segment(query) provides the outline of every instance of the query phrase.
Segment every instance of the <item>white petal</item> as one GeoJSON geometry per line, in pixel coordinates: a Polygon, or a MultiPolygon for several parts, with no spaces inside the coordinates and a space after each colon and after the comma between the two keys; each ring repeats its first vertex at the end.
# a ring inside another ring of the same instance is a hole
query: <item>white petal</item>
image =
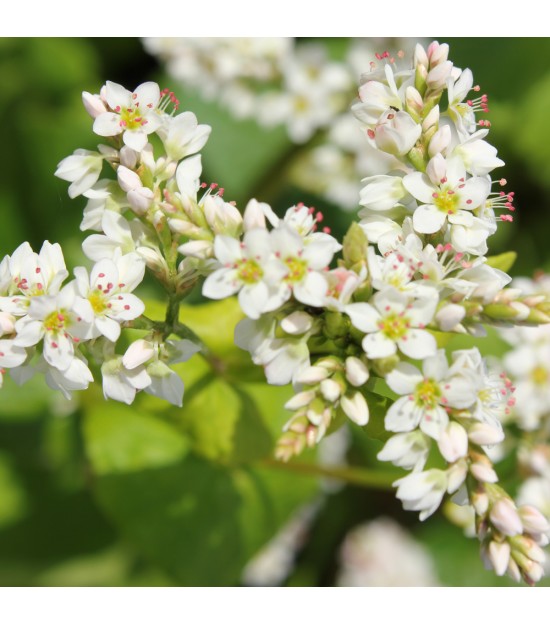
{"type": "Polygon", "coordinates": [[[211,299],[223,299],[236,293],[242,287],[242,282],[238,280],[236,270],[232,268],[222,268],[217,270],[207,277],[202,288],[202,294],[211,299]]]}
{"type": "Polygon", "coordinates": [[[107,112],[98,116],[95,120],[93,126],[93,131],[97,134],[106,137],[115,136],[119,134],[123,131],[123,127],[120,125],[121,117],[115,113],[107,112]]]}
{"type": "Polygon", "coordinates": [[[413,197],[422,202],[428,204],[433,201],[433,193],[436,192],[436,189],[430,180],[428,176],[419,172],[415,172],[405,176],[402,181],[405,188],[413,197]]]}
{"type": "Polygon", "coordinates": [[[413,224],[415,231],[424,234],[432,234],[438,232],[446,221],[446,215],[432,204],[426,204],[418,207],[413,214],[413,224]]]}
{"type": "Polygon", "coordinates": [[[396,353],[397,349],[395,343],[389,339],[381,332],[377,332],[375,333],[367,334],[362,341],[362,346],[368,358],[383,358],[388,357],[396,353]]]}
{"type": "Polygon", "coordinates": [[[140,128],[135,130],[125,130],[123,137],[124,144],[136,151],[140,153],[147,144],[148,140],[146,132],[140,128]]]}
{"type": "Polygon", "coordinates": [[[267,303],[269,294],[267,285],[263,282],[258,282],[258,283],[244,286],[239,293],[238,299],[244,313],[250,318],[257,319],[263,311],[267,303]]]}
{"type": "Polygon", "coordinates": [[[139,105],[139,109],[152,108],[156,108],[160,99],[160,90],[158,84],[152,81],[143,83],[136,88],[132,97],[132,101],[139,105]],[[152,107],[147,107],[148,103],[152,105],[152,107]]]}
{"type": "Polygon", "coordinates": [[[400,362],[386,377],[386,381],[391,390],[400,395],[407,395],[413,392],[416,387],[423,379],[423,377],[419,370],[414,366],[408,363],[400,362]]]}
{"type": "Polygon", "coordinates": [[[399,349],[406,355],[414,359],[420,360],[436,354],[437,348],[437,343],[434,337],[428,332],[424,330],[411,329],[404,337],[398,341],[399,349]]]}
{"type": "Polygon", "coordinates": [[[409,432],[414,430],[418,425],[423,415],[423,409],[416,404],[416,402],[408,397],[401,397],[393,404],[389,408],[384,421],[386,429],[393,432],[409,432]]]}
{"type": "Polygon", "coordinates": [[[345,306],[345,313],[349,316],[354,327],[364,332],[374,332],[378,330],[378,323],[381,319],[381,317],[377,310],[372,306],[366,303],[353,303],[345,306]]]}

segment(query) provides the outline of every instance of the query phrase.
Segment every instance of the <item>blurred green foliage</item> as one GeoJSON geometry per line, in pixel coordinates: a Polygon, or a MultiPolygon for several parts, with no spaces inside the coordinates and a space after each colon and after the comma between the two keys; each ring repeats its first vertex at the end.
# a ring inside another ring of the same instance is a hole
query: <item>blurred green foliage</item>
{"type": "MultiPolygon", "coordinates": [[[[7,379],[0,395],[0,585],[238,585],[243,564],[268,540],[298,506],[315,498],[317,481],[263,465],[287,416],[283,407],[290,390],[264,386],[261,370],[250,365],[247,355],[233,346],[232,330],[240,315],[237,305],[218,303],[182,308],[182,319],[205,340],[211,352],[207,360],[199,356],[178,367],[187,387],[183,410],[144,395],[131,407],[104,401],[99,388],[92,388],[77,401],[67,402],[37,378],[20,390],[7,379]]],[[[65,39],[0,39],[0,102],[2,149],[0,153],[0,251],[10,253],[26,239],[38,250],[44,239],[61,242],[69,267],[82,263],[80,223],[84,199],[68,200],[66,183],[52,176],[58,162],[78,148],[93,149],[97,142],[81,103],[81,91],[97,92],[107,78],[131,88],[150,78],[177,89],[182,105],[214,128],[204,152],[205,180],[219,182],[241,207],[251,197],[270,202],[279,213],[300,199],[321,209],[336,235],[343,235],[353,216],[284,182],[280,174],[296,152],[282,128],[266,131],[249,122],[237,122],[212,102],[206,103],[169,81],[136,39],[65,39]]],[[[550,222],[550,122],[550,39],[450,39],[452,60],[460,67],[469,66],[490,99],[491,139],[508,165],[501,171],[516,194],[517,220],[504,225],[490,242],[495,256],[511,248],[519,254],[512,273],[529,274],[539,267],[550,270],[550,247],[547,242],[550,222]]],[[[476,541],[469,541],[439,516],[419,525],[415,515],[404,513],[392,493],[376,492],[349,486],[327,495],[288,585],[332,585],[341,540],[352,526],[385,513],[394,516],[422,538],[433,554],[441,581],[452,586],[509,584],[482,570],[476,541]]],[[[349,462],[374,467],[381,441],[367,439],[360,428],[353,426],[349,462]]],[[[453,348],[476,344],[486,353],[502,352],[503,346],[492,332],[486,340],[458,338],[453,348]]],[[[335,58],[341,57],[348,41],[332,38],[329,49],[335,58]]],[[[381,436],[380,417],[373,408],[370,436],[381,436]]],[[[148,312],[158,317],[163,309],[151,300],[148,312]]],[[[495,263],[509,263],[511,257],[500,257],[495,263]]]]}

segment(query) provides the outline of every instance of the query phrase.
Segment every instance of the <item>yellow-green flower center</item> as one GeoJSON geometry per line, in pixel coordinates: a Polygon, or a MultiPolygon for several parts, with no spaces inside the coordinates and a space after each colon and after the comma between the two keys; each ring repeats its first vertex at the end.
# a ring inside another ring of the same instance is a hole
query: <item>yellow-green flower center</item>
{"type": "Polygon", "coordinates": [[[284,262],[287,267],[289,271],[285,279],[288,282],[299,282],[303,279],[307,272],[307,263],[299,258],[293,257],[287,257],[284,262]]]}
{"type": "Polygon", "coordinates": [[[106,300],[104,294],[99,290],[97,289],[88,295],[88,299],[94,311],[94,313],[99,314],[103,313],[107,307],[106,300]]]}
{"type": "Polygon", "coordinates": [[[45,318],[43,323],[46,331],[56,334],[63,331],[67,327],[69,320],[67,311],[63,309],[55,311],[51,313],[45,318]]]}
{"type": "Polygon", "coordinates": [[[453,190],[448,188],[444,188],[434,195],[434,204],[438,209],[446,214],[455,214],[458,209],[458,196],[453,190]]]}
{"type": "Polygon", "coordinates": [[[540,386],[546,385],[548,383],[549,373],[544,367],[540,365],[536,367],[531,371],[531,378],[534,384],[540,386]]]}
{"type": "Polygon", "coordinates": [[[256,261],[251,259],[241,261],[238,267],[238,278],[243,282],[247,284],[252,284],[258,282],[263,276],[263,271],[260,265],[256,261]]]}
{"type": "Polygon", "coordinates": [[[379,328],[388,339],[395,341],[402,339],[406,334],[410,325],[409,318],[394,313],[389,315],[379,322],[379,328]]]}
{"type": "Polygon", "coordinates": [[[132,107],[128,108],[122,108],[120,112],[121,124],[125,128],[130,130],[134,130],[141,127],[146,121],[141,112],[140,111],[139,107],[132,107]]]}
{"type": "Polygon", "coordinates": [[[414,393],[414,397],[417,404],[433,410],[438,403],[438,401],[442,394],[439,386],[433,379],[426,378],[417,385],[414,393]]]}

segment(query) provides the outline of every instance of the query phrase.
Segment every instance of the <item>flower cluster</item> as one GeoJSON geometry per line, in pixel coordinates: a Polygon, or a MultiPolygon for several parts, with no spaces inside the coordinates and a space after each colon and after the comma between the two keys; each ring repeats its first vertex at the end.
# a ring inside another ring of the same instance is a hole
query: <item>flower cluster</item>
{"type": "MultiPolygon", "coordinates": [[[[349,102],[355,95],[357,78],[376,54],[368,40],[350,40],[342,58],[333,58],[323,41],[303,41],[281,37],[276,38],[148,38],[144,40],[145,49],[163,61],[170,76],[186,87],[195,90],[206,100],[214,100],[238,119],[251,118],[264,127],[284,126],[290,141],[304,147],[288,167],[293,184],[303,189],[323,196],[347,210],[356,210],[359,178],[369,171],[379,172],[378,160],[360,131],[349,110],[349,102]]],[[[406,50],[410,44],[404,39],[401,44],[406,50]]]]}
{"type": "MultiPolygon", "coordinates": [[[[201,281],[203,296],[216,300],[237,296],[244,317],[235,328],[235,343],[264,369],[268,384],[292,384],[295,395],[285,405],[292,412],[274,452],[278,460],[287,461],[348,421],[370,432],[371,419],[381,422],[385,444],[377,457],[408,472],[393,484],[405,509],[419,512],[422,521],[435,512],[447,494],[459,505],[472,506],[484,561],[497,572],[534,583],[542,576],[548,520],[524,498],[519,508],[498,482],[490,448],[504,441],[503,423],[514,418],[524,431],[537,431],[550,408],[542,389],[548,380],[547,331],[542,327],[526,342],[523,327],[508,336],[519,346],[505,361],[517,385],[502,370],[489,368],[477,348],[444,351],[441,346],[454,334],[484,335],[484,325],[533,325],[550,322],[550,296],[533,288],[506,288],[511,279],[498,257],[487,257],[488,239],[501,221],[512,221],[513,194],[499,190],[505,179],[492,180],[490,172],[504,164],[486,139],[489,123],[475,114],[488,111],[487,96],[470,97],[478,91],[469,69],[459,70],[448,59],[448,46],[433,42],[426,50],[418,44],[410,67],[386,53],[378,54],[363,77],[353,110],[371,153],[379,156],[379,173],[364,179],[359,199],[362,208],[341,243],[332,235],[322,213],[299,202],[279,217],[268,204],[251,199],[242,214],[217,183],[201,182],[201,151],[211,131],[190,112],[177,113],[179,102],[174,94],[149,81],[132,92],[110,81],[95,95],[85,92],[82,97],[96,134],[105,140],[96,151],[78,150],[60,163],[55,175],[71,183],[68,194],[87,197],[81,229],[94,231],[81,245],[93,268],[76,267],[73,280],[62,286],[68,275],[60,246],[46,241],[38,254],[25,243],[0,263],[0,368],[21,383],[36,371],[43,372],[49,385],[66,393],[87,388],[94,368],[101,375],[104,397],[131,404],[141,390],[181,406],[185,384],[170,365],[185,361],[200,349],[199,340],[179,319],[179,303],[201,281]],[[147,271],[167,292],[166,318],[159,322],[144,316],[145,304],[133,293],[147,271]],[[152,134],[164,153],[155,155],[152,134]],[[105,163],[113,175],[101,179],[105,163]]],[[[337,68],[311,54],[316,72],[297,65],[288,79],[290,91],[326,106],[344,82],[337,68]],[[312,83],[326,81],[325,90],[312,83]]],[[[524,441],[527,456],[534,443],[545,458],[536,471],[543,475],[550,453],[547,439],[524,441]]],[[[312,126],[297,126],[291,131],[302,140],[336,112],[330,109],[312,126]]],[[[232,82],[240,57],[227,53],[219,69],[232,82]]],[[[264,70],[268,76],[282,49],[266,44],[264,70]]]]}
{"type": "Polygon", "coordinates": [[[544,318],[547,298],[532,298],[506,286],[512,279],[487,256],[487,238],[495,232],[499,221],[512,221],[513,193],[490,190],[505,185],[504,179],[492,180],[489,172],[504,164],[486,139],[489,123],[475,118],[478,111],[487,112],[487,97],[470,99],[469,91],[477,92],[470,70],[456,69],[448,59],[448,47],[434,42],[427,49],[417,46],[411,68],[400,69],[387,53],[363,75],[358,100],[352,107],[372,148],[380,153],[388,171],[362,180],[360,221],[352,225],[341,246],[329,233],[316,231],[324,216],[302,205],[291,207],[280,220],[268,205],[252,200],[244,212],[242,236],[215,235],[211,272],[203,286],[203,295],[216,299],[237,293],[246,319],[236,328],[236,341],[264,369],[269,384],[293,383],[296,394],[285,406],[293,413],[277,446],[276,456],[284,461],[314,445],[346,418],[363,427],[369,423],[369,400],[375,395],[386,397],[385,429],[390,435],[379,457],[411,472],[394,483],[406,509],[418,511],[422,521],[440,506],[445,493],[461,504],[475,504],[477,529],[487,561],[500,576],[505,572],[532,582],[540,579],[545,519],[531,507],[517,509],[500,485],[486,448],[504,440],[502,422],[514,407],[513,384],[503,373],[489,371],[477,349],[453,351],[450,362],[437,343],[438,332],[483,335],[484,324],[537,323],[544,318]],[[500,522],[499,513],[505,507],[517,522],[500,522]],[[334,269],[329,264],[341,247],[342,255],[334,269]],[[435,456],[441,458],[435,466],[425,466],[435,456]],[[440,110],[445,92],[448,108],[440,110]]]}

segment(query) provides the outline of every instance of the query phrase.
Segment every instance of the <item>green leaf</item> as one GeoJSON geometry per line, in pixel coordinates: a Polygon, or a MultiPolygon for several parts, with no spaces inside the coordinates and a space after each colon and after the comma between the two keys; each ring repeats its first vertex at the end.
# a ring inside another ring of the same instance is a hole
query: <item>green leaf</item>
{"type": "Polygon", "coordinates": [[[515,262],[517,258],[517,254],[514,250],[497,255],[488,257],[486,263],[488,265],[492,267],[500,270],[504,272],[509,272],[515,262]]]}
{"type": "Polygon", "coordinates": [[[310,499],[316,489],[316,480],[263,469],[236,469],[231,471],[194,455],[188,448],[177,429],[151,416],[121,405],[113,414],[103,408],[91,409],[86,416],[84,430],[86,449],[96,477],[94,485],[98,500],[103,509],[135,547],[183,585],[233,585],[239,582],[242,568],[253,555],[277,530],[297,505],[310,499]]]}

